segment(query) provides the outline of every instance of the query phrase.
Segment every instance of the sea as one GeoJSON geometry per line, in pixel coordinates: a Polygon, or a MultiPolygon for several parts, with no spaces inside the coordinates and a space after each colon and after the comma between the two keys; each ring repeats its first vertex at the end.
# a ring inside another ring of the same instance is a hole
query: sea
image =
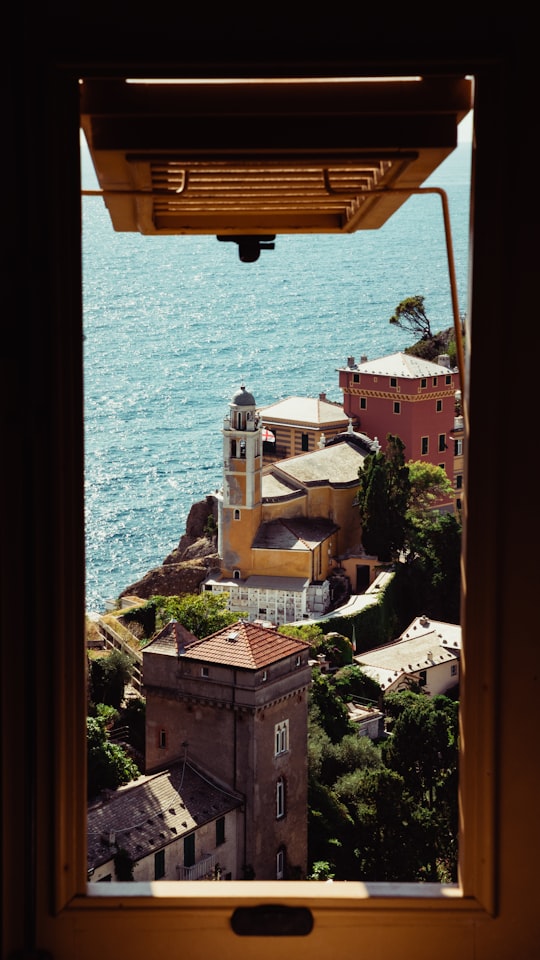
{"type": "MultiPolygon", "coordinates": [[[[218,242],[215,236],[150,237],[114,231],[102,197],[82,197],[83,251],[86,611],[103,613],[110,601],[156,566],[179,544],[191,505],[220,488],[222,479],[222,426],[232,396],[243,383],[261,407],[290,396],[316,397],[324,391],[328,399],[342,402],[337,370],[351,357],[375,359],[404,349],[416,339],[389,322],[397,307],[406,297],[421,296],[434,332],[454,324],[441,199],[436,193],[411,197],[380,230],[345,235],[277,235],[274,250],[264,250],[256,263],[241,263],[236,244],[218,242]]],[[[467,314],[471,141],[465,138],[423,185],[440,187],[447,192],[460,316],[467,314]]],[[[93,190],[98,188],[88,151],[81,142],[82,188],[93,190]]]]}

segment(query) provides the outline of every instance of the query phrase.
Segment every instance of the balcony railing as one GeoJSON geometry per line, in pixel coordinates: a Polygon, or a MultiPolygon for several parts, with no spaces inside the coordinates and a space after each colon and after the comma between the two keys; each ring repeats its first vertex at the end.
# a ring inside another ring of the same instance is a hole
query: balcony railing
{"type": "Polygon", "coordinates": [[[205,856],[197,863],[192,866],[188,867],[177,865],[178,880],[195,880],[208,879],[214,872],[217,862],[216,853],[205,856]]]}

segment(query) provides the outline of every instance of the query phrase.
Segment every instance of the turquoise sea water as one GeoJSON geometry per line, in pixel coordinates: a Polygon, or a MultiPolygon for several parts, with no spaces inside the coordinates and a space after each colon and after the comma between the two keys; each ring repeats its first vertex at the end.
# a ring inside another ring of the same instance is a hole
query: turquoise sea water
{"type": "MultiPolygon", "coordinates": [[[[222,422],[233,394],[243,381],[261,406],[291,395],[317,396],[323,390],[331,400],[341,401],[337,370],[350,356],[376,358],[408,347],[412,338],[388,323],[398,304],[406,297],[420,295],[435,332],[453,324],[446,244],[440,197],[433,195],[412,197],[382,229],[345,236],[277,236],[274,251],[263,251],[255,264],[240,263],[235,244],[219,243],[215,237],[151,237],[114,233],[102,199],[83,197],[83,255],[85,438],[86,609],[103,612],[106,602],[159,563],[179,542],[191,504],[221,485],[222,422]]],[[[448,193],[460,313],[467,312],[468,237],[470,144],[461,144],[424,185],[442,187],[448,193]]],[[[89,162],[83,152],[83,187],[96,187],[89,162]]]]}

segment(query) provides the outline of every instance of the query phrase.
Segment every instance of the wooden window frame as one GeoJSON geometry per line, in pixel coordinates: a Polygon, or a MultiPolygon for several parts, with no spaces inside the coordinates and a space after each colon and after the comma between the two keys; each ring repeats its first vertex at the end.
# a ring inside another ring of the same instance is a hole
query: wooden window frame
{"type": "MultiPolygon", "coordinates": [[[[98,955],[104,960],[117,956],[119,940],[124,953],[137,960],[151,955],[158,960],[170,955],[170,941],[193,937],[202,954],[208,933],[200,928],[208,915],[210,925],[241,954],[229,924],[233,907],[275,900],[274,885],[260,880],[217,884],[181,882],[153,884],[86,884],[85,846],[86,818],[84,728],[85,681],[83,652],[72,640],[83,632],[84,580],[82,405],[81,286],[78,218],[65,209],[56,217],[47,198],[58,262],[42,318],[63,335],[47,345],[47,378],[56,385],[42,412],[57,467],[52,480],[43,479],[42,503],[49,502],[50,516],[37,515],[36,558],[47,573],[34,600],[34,622],[47,622],[54,597],[55,619],[47,633],[50,643],[36,648],[36,713],[28,712],[25,720],[35,739],[36,770],[41,774],[31,786],[36,801],[34,866],[33,939],[58,960],[68,960],[77,942],[80,960],[98,955]],[[31,723],[38,711],[51,719],[49,724],[31,723]],[[38,538],[52,525],[56,536],[38,538]],[[67,358],[72,365],[70,377],[63,375],[67,358]]],[[[415,923],[429,932],[441,960],[452,957],[469,942],[468,933],[490,923],[497,913],[496,879],[494,746],[496,729],[495,669],[498,633],[492,593],[501,576],[496,561],[496,528],[489,509],[496,496],[486,497],[482,486],[483,464],[490,456],[491,431],[476,431],[474,452],[467,451],[468,469],[464,577],[467,587],[463,603],[464,636],[461,723],[467,745],[460,764],[460,877],[458,885],[345,883],[321,884],[299,881],[280,894],[280,903],[293,906],[299,903],[313,911],[318,921],[309,949],[315,955],[346,919],[351,944],[361,937],[364,952],[382,956],[382,941],[397,950],[415,923]],[[467,635],[474,635],[474,644],[467,644],[467,635]]],[[[59,66],[44,78],[44,91],[54,103],[47,142],[49,181],[45,193],[70,192],[72,210],[79,207],[77,164],[77,87],[80,64],[59,66]]],[[[482,411],[481,371],[501,296],[486,229],[483,248],[489,250],[491,294],[481,275],[473,291],[467,323],[484,345],[472,357],[464,399],[466,419],[471,392],[482,411]]],[[[497,104],[490,107],[488,94],[481,102],[482,108],[494,127],[497,104]]],[[[479,205],[489,220],[489,208],[478,177],[479,205]]],[[[36,146],[44,135],[37,121],[36,146]]],[[[488,91],[497,89],[495,82],[483,86],[488,91]]]]}

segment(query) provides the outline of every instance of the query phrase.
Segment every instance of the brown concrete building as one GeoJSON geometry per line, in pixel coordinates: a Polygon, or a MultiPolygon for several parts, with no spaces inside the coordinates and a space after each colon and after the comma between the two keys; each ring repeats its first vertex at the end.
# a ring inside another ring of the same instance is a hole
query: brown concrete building
{"type": "Polygon", "coordinates": [[[231,879],[302,879],[307,872],[307,699],[312,670],[308,662],[309,644],[280,634],[275,629],[242,621],[202,640],[187,641],[169,624],[143,651],[143,670],[146,695],[146,773],[162,770],[185,756],[200,770],[211,772],[212,781],[243,801],[238,815],[236,859],[239,873],[231,879]]]}

